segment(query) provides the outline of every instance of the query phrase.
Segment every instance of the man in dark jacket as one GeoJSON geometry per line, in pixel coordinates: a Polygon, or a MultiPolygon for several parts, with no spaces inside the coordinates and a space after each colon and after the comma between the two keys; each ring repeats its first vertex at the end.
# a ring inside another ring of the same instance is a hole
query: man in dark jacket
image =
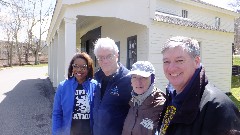
{"type": "Polygon", "coordinates": [[[204,67],[200,64],[200,51],[198,41],[187,37],[172,37],[165,43],[162,49],[163,59],[163,65],[164,73],[166,77],[169,81],[167,88],[166,93],[168,97],[161,118],[159,126],[160,132],[161,135],[232,135],[236,135],[240,133],[240,115],[239,111],[232,101],[220,90],[213,85],[209,82],[205,73],[204,67]]]}
{"type": "Polygon", "coordinates": [[[109,38],[99,38],[95,44],[94,53],[98,61],[100,68],[95,74],[95,78],[98,82],[98,89],[96,90],[94,102],[93,117],[94,121],[93,128],[93,135],[121,135],[125,118],[126,118],[129,108],[130,107],[128,103],[131,98],[131,89],[132,91],[131,82],[131,77],[126,75],[128,74],[129,70],[124,67],[121,63],[118,63],[118,53],[119,51],[117,46],[113,40],[109,38]]]}

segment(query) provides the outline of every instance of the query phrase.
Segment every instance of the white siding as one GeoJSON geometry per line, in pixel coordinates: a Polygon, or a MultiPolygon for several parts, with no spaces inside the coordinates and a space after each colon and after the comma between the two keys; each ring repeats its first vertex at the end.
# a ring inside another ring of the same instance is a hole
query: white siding
{"type": "MultiPolygon", "coordinates": [[[[134,23],[128,22],[123,20],[111,18],[105,18],[103,19],[98,19],[101,21],[95,22],[93,23],[95,24],[89,24],[89,26],[86,26],[84,30],[80,30],[76,33],[78,33],[77,39],[78,39],[88,31],[101,26],[101,37],[107,37],[112,38],[115,42],[120,41],[120,60],[123,65],[126,65],[127,53],[127,37],[137,35],[137,52],[138,60],[147,60],[149,51],[148,50],[148,32],[147,27],[134,23]]],[[[79,43],[80,45],[80,41],[78,41],[79,43]]]]}
{"type": "Polygon", "coordinates": [[[176,3],[175,1],[165,0],[157,0],[156,3],[156,11],[160,11],[164,13],[167,13],[172,15],[181,16],[181,14],[179,14],[179,12],[181,9],[182,8],[177,5],[175,5],[176,3]]]}
{"type": "Polygon", "coordinates": [[[130,0],[132,1],[126,0],[93,0],[95,1],[86,2],[78,4],[72,5],[68,5],[68,12],[65,13],[66,16],[78,15],[89,16],[109,17],[113,17],[141,24],[146,25],[148,25],[150,16],[150,12],[149,7],[150,9],[150,4],[149,0],[130,0]]]}
{"type": "Polygon", "coordinates": [[[154,65],[156,69],[157,85],[162,89],[164,89],[167,82],[163,72],[162,65],[162,55],[160,52],[163,44],[169,37],[176,36],[186,36],[194,38],[201,42],[202,49],[201,51],[203,64],[206,69],[206,73],[210,81],[219,88],[225,92],[229,92],[231,88],[230,83],[231,85],[231,46],[233,39],[232,33],[226,33],[199,29],[167,24],[165,23],[156,22],[151,28],[150,33],[150,51],[152,54],[149,59],[154,65]]]}
{"type": "MultiPolygon", "coordinates": [[[[226,14],[219,12],[218,12],[211,10],[207,10],[204,8],[198,7],[191,5],[186,4],[177,2],[176,1],[162,0],[157,0],[156,9],[157,10],[178,16],[182,17],[182,10],[187,10],[188,12],[188,19],[192,20],[190,21],[195,21],[210,25],[211,26],[215,26],[215,17],[219,17],[220,19],[220,29],[225,29],[225,30],[233,32],[234,30],[234,17],[229,15],[230,14],[226,14]]],[[[222,10],[224,10],[223,8],[222,10]]]]}

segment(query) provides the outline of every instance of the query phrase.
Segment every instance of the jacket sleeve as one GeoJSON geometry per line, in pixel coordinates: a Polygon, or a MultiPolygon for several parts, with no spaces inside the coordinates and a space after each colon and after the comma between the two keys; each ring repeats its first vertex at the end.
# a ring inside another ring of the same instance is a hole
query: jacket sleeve
{"type": "Polygon", "coordinates": [[[203,129],[208,129],[203,131],[206,132],[202,134],[205,134],[210,133],[211,135],[213,134],[224,135],[228,134],[232,130],[240,130],[240,113],[236,107],[230,100],[225,97],[223,97],[221,102],[217,101],[212,103],[213,104],[209,104],[209,108],[206,114],[205,120],[206,120],[204,125],[207,126],[203,129]]]}
{"type": "Polygon", "coordinates": [[[54,98],[53,110],[52,115],[52,135],[56,135],[60,132],[62,125],[63,118],[63,114],[61,102],[61,94],[63,87],[64,86],[59,85],[54,98]]]}

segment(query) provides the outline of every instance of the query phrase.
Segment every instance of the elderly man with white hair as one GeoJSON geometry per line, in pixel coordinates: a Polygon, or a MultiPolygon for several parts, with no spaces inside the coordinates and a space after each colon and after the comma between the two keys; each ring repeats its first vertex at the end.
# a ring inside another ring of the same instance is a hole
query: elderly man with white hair
{"type": "Polygon", "coordinates": [[[113,39],[107,38],[99,38],[95,44],[94,52],[98,62],[100,68],[95,74],[95,79],[97,80],[98,84],[95,95],[94,99],[93,120],[94,120],[93,127],[93,135],[121,135],[122,130],[124,121],[127,115],[129,108],[128,102],[130,101],[132,88],[131,85],[130,77],[125,75],[130,71],[122,65],[118,60],[119,54],[118,55],[119,50],[113,39]]]}

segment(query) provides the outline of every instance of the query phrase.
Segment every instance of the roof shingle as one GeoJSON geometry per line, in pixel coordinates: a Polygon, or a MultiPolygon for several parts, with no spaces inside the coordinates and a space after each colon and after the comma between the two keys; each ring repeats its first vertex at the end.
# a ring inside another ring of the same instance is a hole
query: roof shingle
{"type": "Polygon", "coordinates": [[[214,30],[224,32],[231,32],[224,29],[218,29],[217,27],[211,26],[210,25],[195,21],[191,21],[190,19],[180,17],[166,14],[165,13],[155,12],[155,16],[154,20],[160,22],[162,22],[172,24],[183,26],[196,28],[210,30],[214,30]]]}

